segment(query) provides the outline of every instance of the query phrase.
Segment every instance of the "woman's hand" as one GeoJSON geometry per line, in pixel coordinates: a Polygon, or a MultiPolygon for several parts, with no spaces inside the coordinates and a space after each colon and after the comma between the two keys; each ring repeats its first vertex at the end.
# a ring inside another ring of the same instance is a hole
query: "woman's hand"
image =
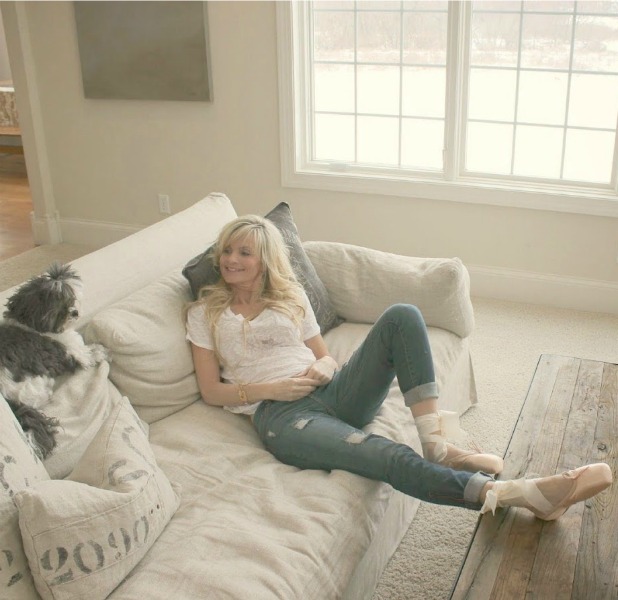
{"type": "Polygon", "coordinates": [[[320,385],[319,381],[311,377],[300,375],[298,376],[275,381],[271,383],[271,392],[267,397],[272,400],[290,402],[300,399],[315,391],[316,387],[320,385]]]}
{"type": "Polygon", "coordinates": [[[320,386],[326,385],[332,380],[337,368],[337,363],[331,356],[327,355],[314,362],[305,372],[300,374],[302,376],[311,378],[317,381],[320,386]]]}

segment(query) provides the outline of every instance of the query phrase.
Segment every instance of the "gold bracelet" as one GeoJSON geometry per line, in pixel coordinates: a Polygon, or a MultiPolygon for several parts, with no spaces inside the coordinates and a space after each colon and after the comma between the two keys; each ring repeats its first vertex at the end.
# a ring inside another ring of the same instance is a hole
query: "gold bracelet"
{"type": "Polygon", "coordinates": [[[240,400],[243,405],[248,405],[249,403],[247,395],[244,384],[238,384],[238,395],[240,400]]]}

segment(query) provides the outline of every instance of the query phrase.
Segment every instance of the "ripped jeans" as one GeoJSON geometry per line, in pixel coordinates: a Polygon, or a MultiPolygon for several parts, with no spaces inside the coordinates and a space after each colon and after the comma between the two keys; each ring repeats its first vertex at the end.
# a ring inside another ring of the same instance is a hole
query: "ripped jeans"
{"type": "Polygon", "coordinates": [[[414,305],[396,304],[387,309],[372,328],[366,339],[328,385],[317,388],[312,394],[294,402],[263,401],[254,416],[254,424],[265,447],[280,461],[303,469],[344,470],[371,479],[388,483],[401,492],[428,502],[480,509],[479,497],[483,486],[492,479],[489,475],[453,470],[427,461],[410,447],[378,435],[364,433],[361,429],[374,419],[388,392],[395,375],[407,405],[437,396],[432,357],[423,316],[414,305]]]}

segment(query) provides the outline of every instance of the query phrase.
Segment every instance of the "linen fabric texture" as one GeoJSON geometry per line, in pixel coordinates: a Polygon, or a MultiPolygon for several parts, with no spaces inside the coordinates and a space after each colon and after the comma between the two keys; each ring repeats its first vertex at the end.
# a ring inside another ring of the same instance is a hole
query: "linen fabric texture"
{"type": "Polygon", "coordinates": [[[409,257],[337,242],[310,242],[302,244],[321,279],[329,290],[329,296],[336,312],[347,321],[357,323],[374,323],[392,303],[411,303],[419,308],[427,325],[444,329],[464,338],[470,335],[474,327],[474,315],[470,295],[470,281],[468,271],[459,258],[423,258],[409,257]]]}
{"type": "Polygon", "coordinates": [[[111,359],[109,377],[123,395],[128,397],[139,416],[148,423],[162,419],[187,406],[200,398],[190,347],[185,338],[184,308],[191,299],[188,283],[181,274],[179,268],[98,313],[89,323],[84,334],[86,341],[102,343],[110,351],[111,359]]]}
{"type": "Polygon", "coordinates": [[[108,417],[113,405],[121,396],[118,390],[108,378],[110,366],[106,360],[97,365],[86,369],[79,370],[70,376],[63,378],[54,392],[50,402],[42,409],[46,415],[57,419],[61,426],[56,433],[56,446],[53,451],[44,461],[44,466],[52,479],[64,478],[71,472],[92,440],[108,417]]]}
{"type": "Polygon", "coordinates": [[[121,397],[67,480],[43,481],[14,495],[19,512],[19,521],[24,547],[37,590],[44,600],[66,600],[78,598],[104,600],[142,558],[161,533],[179,505],[179,488],[172,485],[158,466],[139,419],[126,398],[121,397]]]}
{"type": "MultiPolygon", "coordinates": [[[[311,303],[322,334],[341,324],[343,320],[334,309],[325,286],[318,275],[311,261],[304,250],[289,206],[286,202],[282,202],[264,216],[276,225],[283,237],[289,251],[291,264],[298,280],[304,288],[311,303]]],[[[183,274],[190,284],[193,297],[197,298],[200,289],[204,286],[216,283],[220,275],[213,262],[214,254],[214,246],[210,246],[205,251],[188,262],[183,270],[183,274]]]]}
{"type": "Polygon", "coordinates": [[[23,547],[18,520],[18,510],[14,500],[16,494],[50,478],[38,456],[29,444],[20,425],[4,398],[0,395],[0,599],[5,600],[39,600],[39,596],[35,588],[23,547]]]}

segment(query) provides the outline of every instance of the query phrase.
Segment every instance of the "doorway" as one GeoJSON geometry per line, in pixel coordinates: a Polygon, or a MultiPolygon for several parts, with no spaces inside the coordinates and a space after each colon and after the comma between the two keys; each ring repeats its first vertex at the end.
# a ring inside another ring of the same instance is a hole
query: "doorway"
{"type": "Polygon", "coordinates": [[[1,12],[0,15],[0,261],[21,253],[35,246],[31,220],[33,206],[21,139],[18,117],[15,105],[15,96],[1,12]]]}
{"type": "Polygon", "coordinates": [[[0,261],[24,252],[35,247],[31,222],[31,215],[33,208],[26,168],[23,154],[0,153],[0,261]]]}

